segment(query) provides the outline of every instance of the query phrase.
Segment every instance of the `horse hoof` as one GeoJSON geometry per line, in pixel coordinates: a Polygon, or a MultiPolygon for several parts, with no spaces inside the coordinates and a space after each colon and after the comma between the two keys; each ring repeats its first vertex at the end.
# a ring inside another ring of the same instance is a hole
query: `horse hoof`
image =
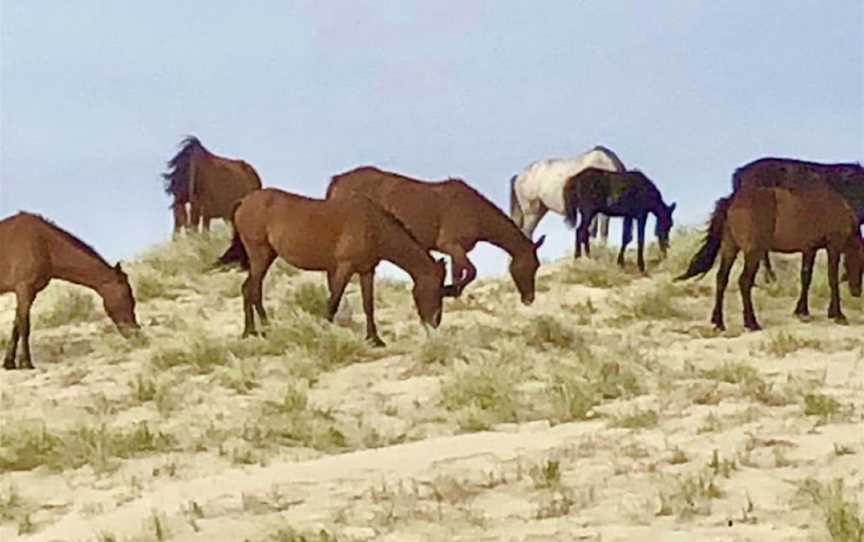
{"type": "Polygon", "coordinates": [[[849,325],[849,323],[846,317],[841,315],[842,316],[837,316],[833,318],[834,322],[839,325],[845,325],[843,326],[849,325]]]}
{"type": "Polygon", "coordinates": [[[751,323],[745,324],[746,329],[752,332],[762,331],[761,330],[761,326],[757,323],[753,322],[755,323],[751,323]]]}
{"type": "Polygon", "coordinates": [[[375,336],[376,337],[367,337],[367,341],[369,341],[374,348],[381,348],[386,347],[386,344],[379,337],[375,336]]]}
{"type": "Polygon", "coordinates": [[[806,323],[810,322],[813,320],[812,316],[808,313],[795,313],[795,315],[798,319],[800,321],[806,323]]]}

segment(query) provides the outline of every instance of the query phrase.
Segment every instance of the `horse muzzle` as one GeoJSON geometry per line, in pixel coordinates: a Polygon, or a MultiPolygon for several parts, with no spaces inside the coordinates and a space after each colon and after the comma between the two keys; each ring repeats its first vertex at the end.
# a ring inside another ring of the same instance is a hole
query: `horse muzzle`
{"type": "Polygon", "coordinates": [[[522,295],[521,300],[524,306],[531,306],[535,300],[535,296],[532,292],[531,294],[526,294],[522,295]]]}

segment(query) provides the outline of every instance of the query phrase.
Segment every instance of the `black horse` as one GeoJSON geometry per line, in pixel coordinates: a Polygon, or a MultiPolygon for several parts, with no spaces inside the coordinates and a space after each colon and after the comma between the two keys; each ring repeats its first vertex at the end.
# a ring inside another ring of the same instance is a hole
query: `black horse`
{"type": "Polygon", "coordinates": [[[580,258],[583,244],[587,255],[590,256],[589,227],[595,214],[602,213],[608,216],[623,218],[623,231],[621,247],[617,259],[618,264],[623,267],[625,250],[632,238],[633,220],[637,221],[638,267],[641,272],[645,272],[644,252],[645,230],[648,214],[653,213],[656,218],[655,233],[664,259],[669,245],[669,233],[673,225],[672,215],[677,204],[667,205],[655,184],[644,174],[637,170],[622,172],[612,172],[595,168],[587,168],[566,181],[563,193],[567,225],[576,227],[580,212],[581,217],[576,236],[575,257],[580,258]]]}
{"type": "MultiPolygon", "coordinates": [[[[864,222],[864,168],[858,163],[839,163],[831,164],[803,161],[794,159],[766,157],[751,162],[737,169],[732,176],[733,189],[735,193],[752,186],[770,188],[775,187],[802,190],[818,189],[826,185],[840,194],[846,201],[858,218],[859,228],[864,222]]],[[[763,259],[767,281],[771,282],[777,279],[772,268],[768,252],[763,259]]]]}

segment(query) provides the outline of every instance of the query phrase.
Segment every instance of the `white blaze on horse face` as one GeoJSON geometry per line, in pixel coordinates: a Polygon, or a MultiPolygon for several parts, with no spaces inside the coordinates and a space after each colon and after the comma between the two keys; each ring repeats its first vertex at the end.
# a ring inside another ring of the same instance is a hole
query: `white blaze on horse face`
{"type": "Polygon", "coordinates": [[[528,166],[518,175],[515,185],[516,194],[521,207],[526,214],[530,214],[532,210],[538,208],[540,204],[562,216],[565,212],[563,197],[563,189],[566,182],[572,176],[589,167],[593,167],[609,171],[617,171],[616,163],[605,151],[593,149],[575,158],[563,159],[547,159],[535,161],[528,166]]]}

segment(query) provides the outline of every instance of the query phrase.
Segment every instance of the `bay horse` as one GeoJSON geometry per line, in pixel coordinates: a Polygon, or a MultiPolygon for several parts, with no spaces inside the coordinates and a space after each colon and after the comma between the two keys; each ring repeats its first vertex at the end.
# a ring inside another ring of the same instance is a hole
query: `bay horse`
{"type": "Polygon", "coordinates": [[[91,288],[102,297],[105,311],[121,333],[128,336],[132,330],[139,328],[134,312],[135,300],[128,280],[119,263],[112,267],[92,248],[76,237],[38,215],[24,212],[0,220],[0,282],[0,294],[14,292],[17,299],[16,314],[4,360],[4,369],[15,369],[18,357],[17,369],[33,369],[30,347],[30,310],[36,297],[54,278],[91,288]],[[21,345],[21,357],[17,356],[19,341],[21,345]]]}
{"type": "MultiPolygon", "coordinates": [[[[510,180],[510,216],[529,238],[533,238],[533,233],[539,223],[549,210],[564,216],[566,212],[563,197],[563,189],[567,180],[588,167],[593,167],[606,170],[624,172],[626,168],[615,152],[605,147],[599,145],[573,158],[555,158],[538,160],[528,165],[510,180]]],[[[604,246],[608,240],[609,216],[599,213],[591,224],[591,237],[597,238],[599,218],[601,239],[604,246]]]]}
{"type": "Polygon", "coordinates": [[[831,296],[827,316],[839,323],[847,323],[840,304],[838,269],[841,254],[845,254],[845,265],[852,295],[859,298],[862,288],[862,263],[864,259],[864,247],[855,213],[840,195],[829,189],[800,191],[783,188],[746,188],[716,202],[703,244],[691,260],[685,273],[674,280],[685,280],[708,272],[720,253],[721,261],[716,280],[716,298],[711,320],[718,330],[724,330],[723,301],[730,271],[739,252],[744,252],[744,267],[739,278],[739,284],[743,305],[745,327],[753,331],[761,329],[754,312],[751,291],[760,262],[768,251],[787,253],[802,253],[801,290],[794,314],[800,317],[809,316],[808,294],[815,257],[819,249],[826,249],[828,254],[828,274],[831,296]]]}
{"type": "Polygon", "coordinates": [[[588,224],[599,211],[609,216],[623,217],[622,241],[617,260],[618,265],[623,267],[626,247],[632,240],[633,220],[637,222],[637,260],[639,270],[645,274],[644,249],[646,224],[649,212],[656,217],[655,235],[658,239],[661,252],[664,258],[669,245],[669,233],[673,225],[672,215],[677,203],[666,204],[658,188],[645,174],[637,170],[620,172],[588,167],[567,180],[563,190],[566,218],[566,224],[575,229],[581,212],[581,222],[576,230],[575,258],[581,257],[581,246],[585,247],[586,255],[590,256],[588,224]]]}
{"type": "Polygon", "coordinates": [[[188,136],[181,141],[178,153],[166,163],[169,170],[162,174],[165,181],[165,191],[175,199],[171,206],[174,214],[174,236],[178,234],[182,228],[195,231],[202,225],[204,231],[209,231],[211,219],[218,218],[229,221],[235,204],[245,195],[262,187],[262,183],[255,169],[243,160],[225,158],[214,154],[204,147],[196,136],[188,136]]]}
{"type": "MultiPolygon", "coordinates": [[[[864,167],[859,163],[820,163],[787,158],[765,157],[753,161],[735,170],[732,177],[733,191],[736,192],[745,187],[782,187],[801,190],[812,189],[821,189],[827,186],[841,194],[856,213],[859,225],[864,225],[864,167]]],[[[771,282],[777,279],[767,252],[763,261],[765,267],[766,281],[771,282]]]]}
{"type": "Polygon", "coordinates": [[[233,215],[234,235],[230,246],[218,261],[223,265],[239,262],[249,273],[242,287],[245,320],[243,337],[256,334],[253,307],[265,327],[269,321],[262,302],[262,282],[269,268],[277,256],[301,270],[326,271],[330,294],[327,319],[332,322],[345,289],[353,274],[359,274],[368,339],[376,346],[385,346],[378,334],[374,316],[374,271],[381,259],[389,261],[407,272],[414,281],[412,293],[421,322],[435,328],[441,323],[443,287],[446,270],[443,260],[436,261],[395,217],[363,195],[353,194],[325,200],[309,198],[274,188],[267,188],[250,193],[239,202],[233,215]]]}
{"type": "Polygon", "coordinates": [[[422,181],[369,166],[363,166],[332,177],[327,190],[327,198],[355,192],[367,196],[403,222],[425,250],[433,250],[450,255],[452,262],[452,284],[445,288],[445,296],[458,297],[467,285],[477,277],[476,268],[467,256],[479,241],[488,242],[502,249],[511,256],[509,271],[525,305],[531,305],[535,295],[535,278],[539,265],[537,250],[545,240],[545,236],[534,243],[524,235],[509,217],[490,201],[461,179],[451,179],[435,182],[422,181]]]}

